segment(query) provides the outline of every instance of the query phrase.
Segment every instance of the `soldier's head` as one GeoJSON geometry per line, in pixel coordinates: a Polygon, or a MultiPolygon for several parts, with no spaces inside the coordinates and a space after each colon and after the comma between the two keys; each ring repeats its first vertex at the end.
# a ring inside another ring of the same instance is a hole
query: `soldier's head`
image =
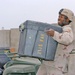
{"type": "Polygon", "coordinates": [[[63,26],[67,25],[71,22],[72,22],[74,15],[74,14],[71,10],[67,9],[61,9],[59,12],[58,21],[58,25],[63,26]]]}

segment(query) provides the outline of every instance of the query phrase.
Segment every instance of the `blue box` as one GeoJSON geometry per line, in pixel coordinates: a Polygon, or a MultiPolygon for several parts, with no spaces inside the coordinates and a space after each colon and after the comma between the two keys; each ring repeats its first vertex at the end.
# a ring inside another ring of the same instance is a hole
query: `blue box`
{"type": "Polygon", "coordinates": [[[45,30],[51,29],[50,28],[55,30],[61,33],[62,32],[62,28],[60,26],[56,25],[50,24],[39,22],[28,20],[26,21],[20,25],[20,37],[19,46],[19,50],[18,51],[20,52],[18,52],[20,56],[26,56],[38,58],[45,60],[54,60],[55,55],[58,43],[59,42],[57,42],[51,37],[46,34],[45,30]]]}

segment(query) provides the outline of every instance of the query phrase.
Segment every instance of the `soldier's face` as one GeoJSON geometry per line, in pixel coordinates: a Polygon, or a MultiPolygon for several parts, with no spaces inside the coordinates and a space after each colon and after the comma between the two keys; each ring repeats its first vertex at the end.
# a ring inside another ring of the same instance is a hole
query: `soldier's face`
{"type": "Polygon", "coordinates": [[[58,25],[63,26],[67,24],[68,24],[67,19],[65,19],[65,16],[61,14],[59,14],[58,19],[58,25]]]}

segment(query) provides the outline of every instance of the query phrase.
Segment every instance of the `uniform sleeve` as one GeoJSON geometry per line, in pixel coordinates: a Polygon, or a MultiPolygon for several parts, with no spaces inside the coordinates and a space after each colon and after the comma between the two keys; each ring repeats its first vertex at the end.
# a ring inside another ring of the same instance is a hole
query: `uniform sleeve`
{"type": "Polygon", "coordinates": [[[72,43],[73,39],[73,33],[71,28],[69,27],[65,27],[64,26],[63,31],[64,32],[60,33],[56,31],[54,33],[53,39],[57,41],[57,42],[65,45],[70,45],[68,44],[72,43]]]}

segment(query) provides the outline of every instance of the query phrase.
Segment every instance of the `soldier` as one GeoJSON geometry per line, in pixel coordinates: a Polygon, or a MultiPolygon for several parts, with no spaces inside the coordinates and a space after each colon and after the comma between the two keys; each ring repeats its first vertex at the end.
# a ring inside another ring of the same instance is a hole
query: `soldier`
{"type": "Polygon", "coordinates": [[[50,29],[46,31],[47,35],[51,36],[51,37],[59,43],[60,50],[57,50],[57,51],[54,61],[46,61],[44,59],[40,67],[39,68],[39,69],[36,75],[65,75],[68,71],[68,65],[69,55],[73,48],[73,40],[74,40],[73,36],[73,32],[71,26],[71,24],[74,18],[74,15],[72,11],[68,9],[61,9],[59,12],[58,21],[58,25],[60,25],[62,27],[63,31],[64,32],[60,33],[52,29],[50,29]]]}

